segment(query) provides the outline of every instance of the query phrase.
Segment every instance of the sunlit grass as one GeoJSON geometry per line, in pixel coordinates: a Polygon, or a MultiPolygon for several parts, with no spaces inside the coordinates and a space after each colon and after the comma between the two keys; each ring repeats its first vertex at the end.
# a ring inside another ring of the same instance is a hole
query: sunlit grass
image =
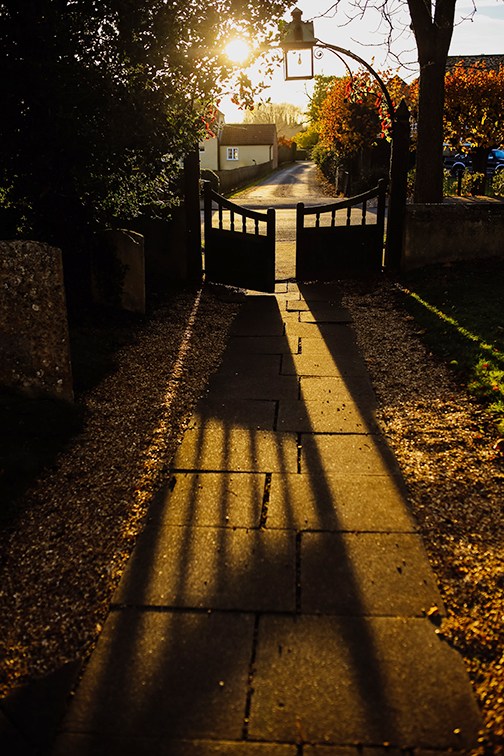
{"type": "Polygon", "coordinates": [[[422,327],[422,337],[430,350],[447,362],[474,397],[483,403],[497,424],[500,432],[504,435],[504,261],[481,262],[468,264],[460,263],[445,267],[438,267],[408,275],[405,281],[405,305],[422,327]]]}

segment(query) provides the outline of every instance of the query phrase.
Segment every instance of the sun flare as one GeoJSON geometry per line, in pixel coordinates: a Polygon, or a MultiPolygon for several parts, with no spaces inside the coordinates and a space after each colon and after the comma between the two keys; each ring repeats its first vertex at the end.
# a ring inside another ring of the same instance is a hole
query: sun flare
{"type": "Polygon", "coordinates": [[[235,39],[226,46],[225,51],[228,57],[233,61],[239,63],[243,63],[249,56],[251,51],[249,46],[247,42],[242,39],[235,39]]]}

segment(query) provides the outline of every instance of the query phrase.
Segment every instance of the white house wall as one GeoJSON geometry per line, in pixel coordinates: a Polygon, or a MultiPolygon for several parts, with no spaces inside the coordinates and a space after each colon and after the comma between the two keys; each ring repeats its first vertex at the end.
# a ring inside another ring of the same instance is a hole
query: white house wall
{"type": "Polygon", "coordinates": [[[221,170],[231,170],[231,169],[265,163],[275,159],[275,155],[274,145],[232,145],[220,146],[220,154],[221,160],[220,164],[221,170]],[[238,160],[228,160],[228,149],[238,149],[238,160]]]}
{"type": "Polygon", "coordinates": [[[200,150],[199,154],[200,160],[200,170],[209,169],[215,171],[219,169],[218,162],[218,153],[219,143],[217,138],[213,137],[200,142],[200,150]]]}

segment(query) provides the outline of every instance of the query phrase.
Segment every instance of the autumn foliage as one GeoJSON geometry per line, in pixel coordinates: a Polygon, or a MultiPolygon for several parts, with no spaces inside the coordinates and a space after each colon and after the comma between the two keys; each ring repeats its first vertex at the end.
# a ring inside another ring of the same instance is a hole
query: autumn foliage
{"type": "Polygon", "coordinates": [[[469,68],[465,68],[461,61],[445,77],[444,131],[446,140],[454,147],[470,152],[478,148],[488,150],[504,143],[504,69],[502,64],[498,70],[487,70],[484,62],[477,62],[469,68]]]}
{"type": "MultiPolygon", "coordinates": [[[[355,74],[335,79],[322,106],[320,124],[321,135],[324,140],[335,147],[338,152],[350,155],[363,148],[375,146],[380,138],[390,140],[391,121],[386,101],[382,91],[375,79],[366,70],[362,69],[355,74]]],[[[403,97],[411,101],[413,90],[390,70],[379,74],[386,86],[395,108],[403,97]]]]}

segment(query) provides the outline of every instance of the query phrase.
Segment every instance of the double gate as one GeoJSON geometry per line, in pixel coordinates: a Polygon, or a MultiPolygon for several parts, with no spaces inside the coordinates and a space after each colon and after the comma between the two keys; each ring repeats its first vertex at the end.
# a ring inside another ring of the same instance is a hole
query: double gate
{"type": "MultiPolygon", "coordinates": [[[[386,181],[382,180],[375,189],[352,198],[313,207],[305,207],[303,203],[297,204],[296,227],[296,279],[301,281],[316,280],[327,281],[349,272],[357,274],[382,270],[383,264],[383,249],[386,181]],[[342,221],[340,211],[346,211],[342,221]]],[[[206,182],[204,193],[205,271],[207,280],[257,291],[275,292],[275,210],[270,208],[266,213],[249,210],[229,201],[212,190],[210,184],[206,182]]]]}

